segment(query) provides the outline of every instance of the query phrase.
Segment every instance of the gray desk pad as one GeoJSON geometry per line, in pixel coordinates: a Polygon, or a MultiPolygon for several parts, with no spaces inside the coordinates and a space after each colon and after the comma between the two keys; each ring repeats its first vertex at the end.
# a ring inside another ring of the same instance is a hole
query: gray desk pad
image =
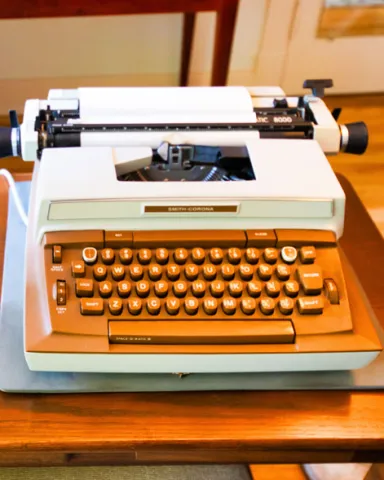
{"type": "MultiPolygon", "coordinates": [[[[89,392],[129,392],[243,390],[355,390],[364,389],[379,390],[384,388],[384,352],[369,366],[356,371],[282,373],[228,374],[194,374],[182,377],[169,374],[122,374],[33,372],[28,369],[23,352],[23,328],[24,252],[26,229],[19,217],[12,197],[9,196],[8,223],[4,261],[2,300],[0,314],[0,390],[8,392],[52,393],[89,392]]],[[[26,210],[28,205],[30,182],[18,182],[17,187],[26,210]]],[[[380,338],[384,342],[384,334],[375,318],[373,318],[379,331],[380,338]]]]}

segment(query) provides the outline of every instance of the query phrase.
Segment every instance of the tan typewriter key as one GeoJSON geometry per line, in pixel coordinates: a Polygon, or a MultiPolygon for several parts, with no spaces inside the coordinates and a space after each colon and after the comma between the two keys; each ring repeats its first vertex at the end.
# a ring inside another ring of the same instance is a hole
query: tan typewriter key
{"type": "Polygon", "coordinates": [[[162,268],[160,265],[152,264],[154,265],[150,265],[148,272],[151,280],[156,281],[162,278],[162,268]]]}
{"type": "Polygon", "coordinates": [[[284,264],[279,264],[276,269],[276,273],[278,278],[281,280],[288,280],[290,276],[291,272],[291,270],[289,266],[284,264]]]}
{"type": "Polygon", "coordinates": [[[255,264],[258,262],[260,255],[260,253],[258,249],[254,248],[247,248],[245,256],[246,257],[246,261],[251,264],[255,264]]]}
{"type": "Polygon", "coordinates": [[[216,278],[216,268],[214,265],[210,264],[206,264],[203,268],[203,275],[206,280],[212,280],[216,278]]]}
{"type": "Polygon", "coordinates": [[[209,255],[210,261],[214,264],[218,264],[222,262],[224,257],[224,256],[223,252],[221,248],[212,248],[210,251],[209,255]]]}
{"type": "Polygon", "coordinates": [[[191,315],[195,315],[198,311],[199,306],[199,302],[196,298],[192,297],[188,297],[185,299],[184,306],[185,310],[187,314],[191,315]]]}
{"type": "Polygon", "coordinates": [[[123,265],[116,264],[112,266],[111,270],[112,278],[117,281],[122,280],[124,279],[125,275],[125,270],[123,265]]]}
{"type": "Polygon", "coordinates": [[[92,279],[78,278],[77,277],[75,287],[76,295],[79,297],[92,297],[94,292],[94,286],[93,281],[92,279]]]}
{"type": "Polygon", "coordinates": [[[232,264],[237,264],[240,262],[241,258],[241,250],[238,248],[229,248],[228,253],[228,261],[232,264]]]}
{"type": "Polygon", "coordinates": [[[241,301],[241,308],[243,312],[247,315],[250,315],[254,313],[256,309],[256,301],[253,299],[255,298],[243,298],[241,301]]]}
{"type": "Polygon", "coordinates": [[[300,259],[303,264],[307,264],[314,263],[314,262],[316,258],[316,251],[314,246],[305,246],[300,248],[300,259]]]}
{"type": "Polygon", "coordinates": [[[198,277],[199,269],[195,264],[187,264],[185,268],[185,275],[188,280],[194,280],[198,277]]]}
{"type": "Polygon", "coordinates": [[[192,251],[192,259],[194,263],[199,264],[203,263],[205,258],[205,253],[204,249],[200,248],[194,248],[192,251]]]}
{"type": "Polygon", "coordinates": [[[243,283],[240,281],[231,281],[228,286],[228,289],[231,296],[235,297],[239,297],[242,295],[243,289],[243,283]]]}
{"type": "Polygon", "coordinates": [[[84,277],[85,275],[85,266],[84,261],[80,260],[82,261],[72,261],[71,266],[72,272],[72,276],[76,278],[84,277]]]}
{"type": "Polygon", "coordinates": [[[137,264],[132,264],[129,268],[129,272],[132,280],[137,281],[142,279],[144,273],[143,268],[141,265],[137,264]]]}
{"type": "Polygon", "coordinates": [[[262,298],[260,302],[260,309],[263,314],[267,315],[271,315],[274,311],[275,306],[275,302],[272,298],[264,297],[266,298],[262,298]]]}
{"type": "Polygon", "coordinates": [[[149,284],[147,281],[143,280],[136,283],[136,291],[137,295],[141,297],[145,297],[149,294],[150,288],[149,284]]]}
{"type": "Polygon", "coordinates": [[[155,297],[149,297],[147,301],[147,310],[150,314],[154,315],[158,315],[160,311],[161,307],[161,303],[159,299],[155,297]]]}
{"type": "Polygon", "coordinates": [[[87,247],[83,249],[82,253],[82,257],[86,264],[90,265],[94,264],[97,260],[98,255],[97,250],[93,247],[87,247]]]}
{"type": "Polygon", "coordinates": [[[271,277],[273,272],[273,268],[269,265],[265,264],[261,264],[258,268],[258,274],[261,280],[269,280],[271,277]]]}
{"type": "Polygon", "coordinates": [[[106,248],[101,251],[101,255],[103,263],[109,265],[113,263],[115,258],[115,254],[113,249],[109,248],[106,248]]]}
{"type": "Polygon", "coordinates": [[[227,315],[231,315],[235,313],[236,311],[237,303],[236,299],[228,297],[225,297],[222,302],[222,308],[225,314],[226,313],[227,315]]]}
{"type": "Polygon", "coordinates": [[[282,248],[281,253],[281,257],[283,260],[285,262],[291,264],[289,263],[294,263],[297,257],[297,252],[296,248],[288,246],[286,246],[282,248]]]}
{"type": "Polygon", "coordinates": [[[108,304],[109,310],[112,315],[120,315],[122,312],[123,305],[122,304],[122,300],[119,298],[115,298],[115,297],[109,299],[108,304]]]}
{"type": "Polygon", "coordinates": [[[109,297],[112,293],[112,283],[109,281],[104,281],[99,283],[99,290],[100,296],[104,297],[105,298],[109,297]]]}
{"type": "Polygon", "coordinates": [[[253,269],[252,265],[246,264],[241,264],[239,268],[239,271],[241,279],[245,280],[249,280],[252,278],[253,274],[253,269]]]}
{"type": "Polygon", "coordinates": [[[133,258],[133,253],[131,249],[127,248],[121,248],[119,252],[119,258],[121,263],[125,265],[127,265],[131,263],[133,258]]]}
{"type": "Polygon", "coordinates": [[[293,280],[292,280],[285,283],[284,288],[286,295],[290,297],[294,297],[298,295],[299,291],[299,285],[297,281],[293,280]]]}
{"type": "Polygon", "coordinates": [[[149,264],[152,256],[152,253],[150,249],[144,248],[143,248],[139,250],[138,255],[138,259],[139,263],[144,265],[149,264]]]}
{"type": "Polygon", "coordinates": [[[262,285],[261,282],[257,281],[252,281],[247,284],[247,291],[249,296],[254,297],[259,297],[261,293],[262,289],[262,285]]]}
{"type": "Polygon", "coordinates": [[[229,264],[223,264],[221,267],[221,273],[224,280],[232,280],[234,277],[235,273],[235,269],[233,265],[229,264]]]}
{"type": "Polygon", "coordinates": [[[166,301],[166,308],[167,312],[171,315],[175,315],[179,312],[180,308],[180,302],[178,298],[173,297],[169,297],[166,301]]]}
{"type": "Polygon", "coordinates": [[[169,264],[167,267],[167,276],[169,280],[178,280],[180,276],[180,268],[178,265],[174,264],[169,264]]]}
{"type": "Polygon", "coordinates": [[[131,283],[127,281],[122,281],[118,283],[117,287],[118,291],[118,295],[123,298],[124,298],[128,297],[131,291],[131,283]]]}
{"type": "Polygon", "coordinates": [[[272,297],[276,297],[280,294],[281,288],[279,281],[271,280],[266,283],[266,291],[267,295],[272,297]]]}
{"type": "Polygon", "coordinates": [[[174,255],[174,261],[178,264],[180,265],[185,263],[188,257],[188,251],[184,248],[179,248],[175,250],[174,255]]]}
{"type": "Polygon", "coordinates": [[[180,297],[181,297],[185,296],[187,291],[188,287],[187,283],[184,281],[178,281],[173,284],[173,291],[175,296],[180,297]]]}
{"type": "Polygon", "coordinates": [[[294,304],[294,300],[293,302],[292,298],[286,297],[281,299],[280,300],[278,305],[282,314],[288,315],[292,313],[293,312],[294,304]]]}
{"type": "Polygon", "coordinates": [[[99,281],[103,280],[106,278],[107,274],[107,269],[104,265],[100,264],[98,264],[93,267],[93,274],[95,279],[99,281]]]}
{"type": "Polygon", "coordinates": [[[210,292],[212,296],[217,297],[221,297],[223,294],[225,289],[225,285],[223,281],[215,280],[217,281],[213,281],[210,285],[210,292]]]}
{"type": "Polygon", "coordinates": [[[197,297],[201,297],[204,296],[206,288],[206,286],[205,282],[200,280],[197,280],[192,283],[192,291],[193,295],[197,297]]]}
{"type": "Polygon", "coordinates": [[[217,312],[218,304],[216,298],[210,297],[208,297],[204,299],[203,304],[204,311],[209,315],[213,315],[217,312]]]}
{"type": "Polygon", "coordinates": [[[161,264],[162,265],[166,264],[168,262],[169,256],[168,250],[164,248],[158,248],[156,251],[155,256],[157,263],[161,264]]]}
{"type": "Polygon", "coordinates": [[[272,264],[276,263],[276,262],[278,258],[278,250],[274,248],[265,248],[264,253],[264,259],[267,263],[272,264]]]}
{"type": "Polygon", "coordinates": [[[130,298],[128,301],[128,311],[133,315],[137,315],[141,312],[142,308],[142,302],[140,298],[130,298]]]}
{"type": "Polygon", "coordinates": [[[159,297],[164,297],[167,295],[169,286],[168,287],[168,283],[164,281],[159,281],[154,284],[155,289],[155,294],[159,297]]]}

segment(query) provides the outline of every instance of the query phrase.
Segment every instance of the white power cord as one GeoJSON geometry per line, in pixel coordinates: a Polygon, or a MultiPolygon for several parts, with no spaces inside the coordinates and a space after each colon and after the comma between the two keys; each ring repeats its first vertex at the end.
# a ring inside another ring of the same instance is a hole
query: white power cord
{"type": "Polygon", "coordinates": [[[16,188],[15,182],[11,174],[8,170],[4,169],[0,169],[0,175],[4,176],[7,180],[9,185],[10,190],[12,194],[19,214],[21,218],[26,227],[28,224],[28,218],[24,210],[23,206],[16,188]]]}

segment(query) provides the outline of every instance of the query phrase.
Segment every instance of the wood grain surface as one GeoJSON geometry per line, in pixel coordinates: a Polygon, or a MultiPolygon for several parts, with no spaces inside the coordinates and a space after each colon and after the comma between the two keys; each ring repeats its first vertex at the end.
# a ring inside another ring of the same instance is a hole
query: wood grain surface
{"type": "MultiPolygon", "coordinates": [[[[305,463],[378,461],[384,457],[384,393],[334,391],[324,392],[287,391],[283,392],[241,392],[94,394],[35,395],[11,394],[0,394],[0,465],[113,465],[136,464],[213,463],[305,463]]],[[[380,321],[384,323],[384,292],[383,276],[379,274],[383,264],[383,239],[348,182],[340,177],[348,198],[346,234],[342,244],[367,292],[380,321]]],[[[7,189],[5,182],[0,180],[0,258],[3,259],[7,189]]]]}

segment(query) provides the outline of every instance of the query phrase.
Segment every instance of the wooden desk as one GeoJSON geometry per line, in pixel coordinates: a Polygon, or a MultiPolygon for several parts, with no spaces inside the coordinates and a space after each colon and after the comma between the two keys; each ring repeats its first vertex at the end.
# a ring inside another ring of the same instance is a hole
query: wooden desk
{"type": "MultiPolygon", "coordinates": [[[[43,395],[0,394],[0,465],[96,465],[202,463],[299,463],[338,462],[378,462],[384,458],[384,392],[347,392],[337,391],[323,392],[280,392],[149,393],[127,394],[89,394],[43,395]]],[[[346,229],[342,244],[366,291],[380,322],[384,326],[384,242],[348,181],[339,177],[347,195],[346,229]]],[[[0,255],[3,259],[6,206],[6,183],[0,179],[0,255]]]]}
{"type": "Polygon", "coordinates": [[[98,16],[140,14],[146,14],[183,13],[183,34],[181,54],[181,63],[179,84],[185,87],[188,83],[188,79],[196,12],[212,11],[216,12],[216,21],[211,86],[222,86],[226,85],[233,39],[237,15],[239,0],[110,0],[101,2],[92,0],[57,0],[53,2],[45,2],[41,0],[15,0],[2,3],[0,14],[0,19],[71,17],[86,16],[98,16]]]}

